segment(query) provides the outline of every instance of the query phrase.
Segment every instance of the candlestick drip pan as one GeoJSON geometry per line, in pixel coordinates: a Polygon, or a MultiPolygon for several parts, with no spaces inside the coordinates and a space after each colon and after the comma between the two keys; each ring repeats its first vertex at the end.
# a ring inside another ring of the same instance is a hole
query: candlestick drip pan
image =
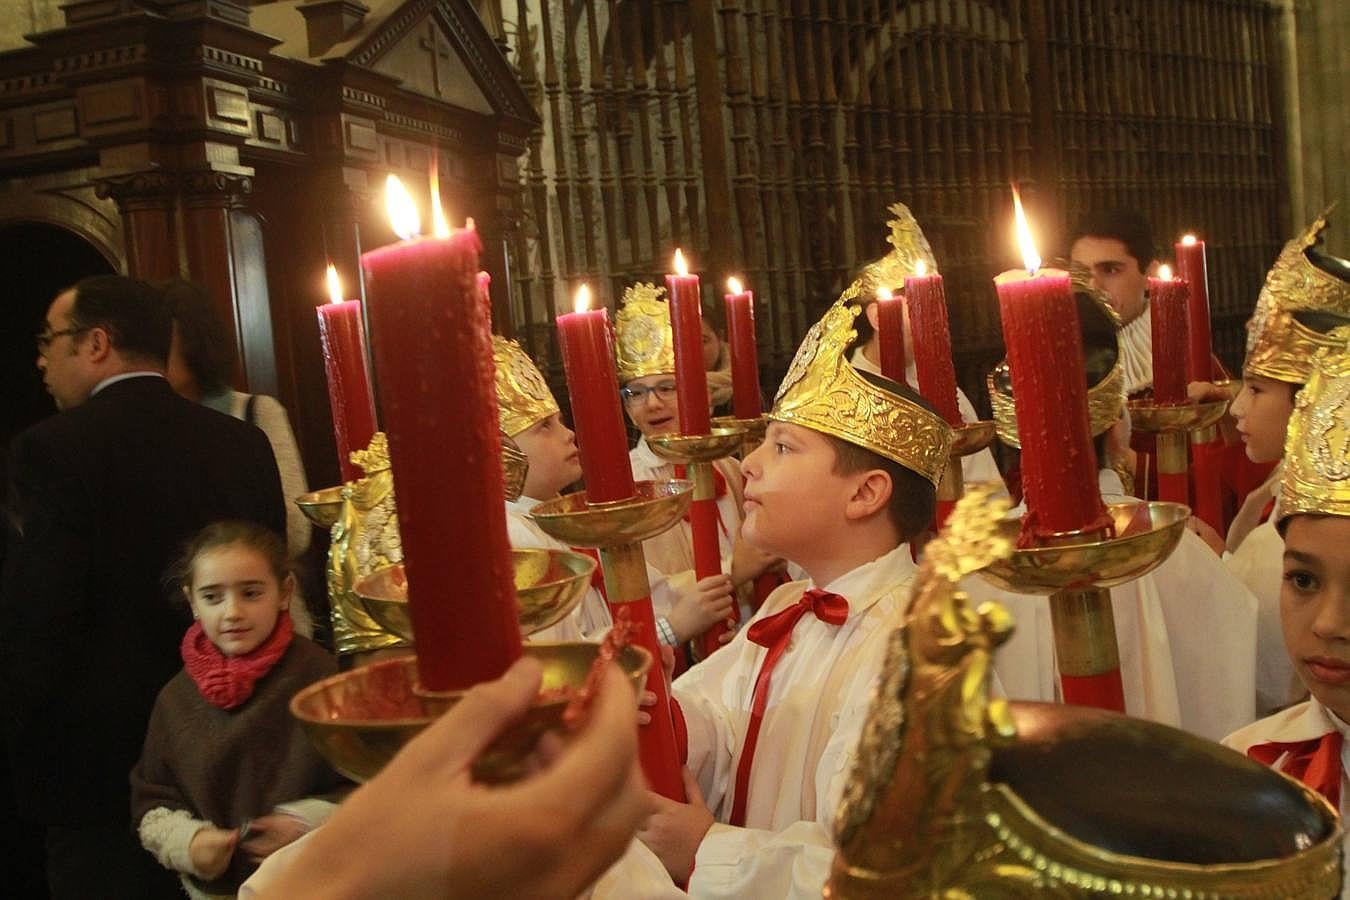
{"type": "MultiPolygon", "coordinates": [[[[583,554],[549,549],[524,548],[511,550],[516,592],[519,604],[518,620],[522,636],[531,635],[564,619],[580,602],[590,584],[596,565],[593,559],[583,554]]],[[[359,580],[353,589],[369,614],[383,629],[410,642],[415,642],[408,604],[407,583],[404,564],[397,564],[377,571],[359,580]]]]}
{"type": "Polygon", "coordinates": [[[975,421],[952,427],[953,439],[950,457],[955,458],[964,457],[978,452],[988,447],[992,442],[996,434],[996,429],[994,421],[975,421]]]}
{"type": "Polygon", "coordinates": [[[546,534],[572,547],[605,547],[640,542],[668,530],[688,512],[693,496],[693,483],[687,480],[636,482],[634,498],[612,503],[589,505],[585,491],[565,495],[539,504],[532,508],[530,516],[546,534]]]}
{"type": "Polygon", "coordinates": [[[294,498],[292,502],[298,507],[310,522],[319,527],[327,529],[332,527],[340,515],[343,501],[342,494],[344,484],[307,493],[294,498]]]}
{"type": "Polygon", "coordinates": [[[714,426],[708,435],[687,435],[675,434],[647,436],[647,444],[657,456],[670,462],[687,464],[694,463],[708,463],[729,456],[741,447],[746,437],[745,428],[729,426],[714,426]]]}
{"type": "Polygon", "coordinates": [[[728,416],[716,417],[712,419],[712,425],[714,429],[741,429],[744,433],[743,442],[758,444],[764,440],[769,422],[768,416],[762,415],[751,419],[745,419],[728,416]]]}
{"type": "MultiPolygon", "coordinates": [[[[379,662],[324,679],[300,691],[291,700],[290,709],[316,748],[339,772],[360,783],[374,776],[404,745],[463,698],[463,691],[428,694],[418,688],[416,658],[408,657],[379,662]]],[[[543,665],[542,696],[523,717],[506,728],[474,762],[472,771],[476,780],[487,783],[506,783],[525,775],[527,760],[543,732],[563,730],[562,715],[569,699],[560,689],[580,690],[602,645],[587,642],[526,644],[523,653],[543,665]]],[[[621,650],[616,660],[636,691],[640,691],[652,660],[650,652],[630,644],[621,650]]]]}
{"type": "MultiPolygon", "coordinates": [[[[1182,503],[1133,501],[1107,504],[1107,511],[1114,523],[1115,536],[1105,539],[1017,549],[1008,557],[980,570],[980,575],[1000,587],[1017,593],[1049,594],[1064,590],[1080,590],[1093,587],[1108,588],[1134,580],[1151,571],[1170,555],[1181,538],[1190,509],[1182,503]]],[[[1021,525],[1016,518],[1005,519],[1005,527],[1014,534],[1021,525]]]]}
{"type": "Polygon", "coordinates": [[[1155,433],[1176,432],[1191,432],[1204,429],[1219,422],[1228,409],[1229,403],[1221,400],[1196,404],[1156,405],[1149,401],[1131,401],[1127,406],[1132,428],[1145,432],[1155,433]]]}

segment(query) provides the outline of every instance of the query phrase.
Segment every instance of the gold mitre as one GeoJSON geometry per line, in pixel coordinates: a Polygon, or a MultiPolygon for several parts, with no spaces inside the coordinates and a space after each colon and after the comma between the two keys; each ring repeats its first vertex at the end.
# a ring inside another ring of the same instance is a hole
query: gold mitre
{"type": "Polygon", "coordinates": [[[897,202],[887,208],[894,217],[887,222],[890,232],[886,241],[894,248],[882,257],[867,265],[855,280],[840,296],[841,301],[858,300],[865,304],[876,298],[878,289],[897,290],[903,287],[904,278],[917,274],[920,261],[930,274],[938,271],[935,257],[927,240],[917,221],[906,205],[897,202]]]}
{"type": "Polygon", "coordinates": [[[847,362],[847,350],[856,337],[854,323],[862,307],[839,298],[806,334],[780,387],[769,419],[803,426],[848,441],[901,464],[936,485],[941,478],[949,458],[953,434],[941,416],[908,399],[869,382],[847,362]]]}
{"type": "Polygon", "coordinates": [[[1268,274],[1252,316],[1247,325],[1248,335],[1244,371],[1289,383],[1302,384],[1308,380],[1312,360],[1318,349],[1325,347],[1340,349],[1327,333],[1342,324],[1350,324],[1350,262],[1319,254],[1314,250],[1333,207],[1329,207],[1297,237],[1287,243],[1268,274]],[[1314,255],[1322,260],[1324,265],[1315,264],[1314,255]],[[1309,322],[1310,318],[1321,319],[1319,323],[1309,322]]]}
{"type": "Polygon", "coordinates": [[[650,283],[638,283],[626,288],[616,315],[616,330],[618,379],[621,385],[638,378],[660,374],[669,374],[675,371],[673,340],[669,307],[662,298],[666,289],[650,283]]]}
{"type": "Polygon", "coordinates": [[[517,343],[497,335],[492,335],[495,382],[500,430],[509,437],[513,437],[560,410],[542,375],[531,359],[517,343]]]}
{"type": "MultiPolygon", "coordinates": [[[[1093,286],[1089,270],[1078,264],[1070,263],[1068,269],[1079,315],[1086,365],[1090,384],[1087,395],[1091,433],[1094,437],[1107,431],[1120,420],[1127,398],[1120,331],[1122,326],[1119,314],[1112,308],[1107,294],[1093,286]]],[[[1020,449],[1010,371],[1006,360],[999,363],[987,376],[986,382],[998,436],[1003,443],[1020,449]]]]}
{"type": "Polygon", "coordinates": [[[501,440],[502,462],[504,481],[504,494],[507,501],[514,502],[522,495],[529,468],[528,456],[523,452],[512,438],[504,433],[499,433],[501,440]]]}
{"type": "Polygon", "coordinates": [[[1319,350],[1311,365],[1311,373],[1305,386],[1298,392],[1287,430],[1283,471],[1281,479],[1280,512],[1281,525],[1288,516],[1304,513],[1350,517],[1350,327],[1341,327],[1327,336],[1339,339],[1339,351],[1329,347],[1319,350]]]}

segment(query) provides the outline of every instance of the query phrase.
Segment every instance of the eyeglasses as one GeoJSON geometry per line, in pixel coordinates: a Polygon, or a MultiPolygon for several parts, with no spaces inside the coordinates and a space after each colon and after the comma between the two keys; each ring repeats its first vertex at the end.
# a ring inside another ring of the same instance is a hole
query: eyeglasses
{"type": "Polygon", "coordinates": [[[73,336],[91,330],[87,327],[71,327],[62,330],[41,332],[35,335],[35,342],[40,353],[45,354],[55,340],[62,336],[73,336]]]}
{"type": "Polygon", "coordinates": [[[646,403],[649,396],[654,393],[658,399],[664,402],[671,400],[676,395],[676,384],[672,381],[667,381],[649,387],[627,386],[620,389],[620,397],[627,406],[640,406],[646,403]]]}

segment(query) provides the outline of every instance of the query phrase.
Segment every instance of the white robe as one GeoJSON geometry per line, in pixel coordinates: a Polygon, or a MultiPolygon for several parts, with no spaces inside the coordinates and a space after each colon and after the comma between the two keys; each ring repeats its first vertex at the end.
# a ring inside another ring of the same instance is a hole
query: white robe
{"type": "Polygon", "coordinates": [[[1279,518],[1278,497],[1282,465],[1278,465],[1266,481],[1248,495],[1230,527],[1225,560],[1231,571],[1258,600],[1258,613],[1256,660],[1256,713],[1259,717],[1303,698],[1304,691],[1295,674],[1284,644],[1280,613],[1284,543],[1275,526],[1279,518]],[[1259,522],[1261,513],[1274,497],[1277,505],[1265,522],[1259,522]]]}
{"type": "MultiPolygon", "coordinates": [[[[681,521],[665,532],[642,543],[647,565],[665,577],[666,587],[653,590],[653,603],[656,616],[667,616],[678,593],[695,584],[692,530],[689,521],[681,521]]],[[[742,517],[741,512],[742,478],[735,460],[723,459],[713,463],[728,482],[728,492],[717,500],[719,519],[719,547],[722,558],[722,571],[729,574],[735,539],[739,532],[742,517]]],[[[644,436],[629,453],[635,481],[674,479],[674,464],[664,461],[651,450],[644,436]]]]}
{"type": "MultiPolygon", "coordinates": [[[[601,640],[612,623],[607,604],[599,591],[592,587],[568,616],[561,621],[530,636],[529,640],[539,642],[558,641],[601,640]]],[[[545,533],[529,516],[529,510],[542,501],[523,496],[514,501],[505,501],[509,541],[512,548],[531,549],[572,550],[568,546],[545,533]]]]}
{"type": "MultiPolygon", "coordinates": [[[[990,448],[986,448],[978,452],[964,457],[961,459],[963,482],[967,484],[985,482],[1004,483],[990,448]]],[[[850,362],[856,370],[878,375],[882,374],[879,366],[866,357],[861,347],[854,350],[850,362]]],[[[958,408],[963,421],[968,423],[980,420],[968,397],[958,385],[957,390],[958,408]]],[[[917,374],[914,361],[907,360],[906,379],[911,386],[917,386],[917,374]]]]}
{"type": "MultiPolygon", "coordinates": [[[[849,617],[842,626],[827,625],[808,612],[796,625],[790,646],[774,670],[750,776],[744,829],[724,824],[731,814],[734,783],[751,708],[755,680],[768,650],[748,641],[744,628],[728,646],[688,671],[673,686],[689,731],[688,764],[717,820],[700,844],[687,895],[702,898],[819,898],[835,852],[832,837],[832,821],[846,783],[891,632],[901,624],[916,569],[906,544],[824,586],[849,600],[849,617]]],[[[595,886],[593,897],[650,897],[679,896],[659,862],[639,841],[595,886]]],[[[810,582],[794,582],[777,588],[754,619],[770,616],[797,602],[810,582]]]]}
{"type": "MultiPolygon", "coordinates": [[[[1314,739],[1338,730],[1342,733],[1340,807],[1338,811],[1343,821],[1350,810],[1350,735],[1350,727],[1313,697],[1303,702],[1246,726],[1223,738],[1221,744],[1244,754],[1254,745],[1271,742],[1297,742],[1314,739]]],[[[1344,877],[1345,867],[1350,856],[1350,831],[1343,837],[1343,885],[1341,895],[1342,900],[1350,900],[1350,878],[1344,877]]],[[[1283,757],[1275,761],[1274,767],[1278,770],[1283,761],[1283,757]]]]}
{"type": "MultiPolygon", "coordinates": [[[[1257,601],[1197,535],[1185,530],[1174,553],[1155,570],[1134,581],[1111,589],[1127,714],[1160,722],[1215,740],[1254,719],[1256,623],[1257,601]]],[[[1007,607],[1017,626],[1011,638],[995,655],[995,671],[1008,698],[1058,702],[1060,691],[1049,605],[1044,595],[1020,595],[998,589],[975,574],[962,583],[972,598],[995,599],[1007,607]]],[[[1103,470],[1099,475],[1104,497],[1108,502],[1121,500],[1119,480],[1113,471],[1103,470]]]]}

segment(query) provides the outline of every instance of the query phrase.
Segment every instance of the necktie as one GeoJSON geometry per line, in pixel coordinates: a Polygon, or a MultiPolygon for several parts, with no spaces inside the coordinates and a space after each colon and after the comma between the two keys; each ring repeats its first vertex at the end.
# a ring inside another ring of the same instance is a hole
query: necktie
{"type": "Polygon", "coordinates": [[[814,589],[805,592],[797,603],[750,626],[746,635],[749,641],[768,649],[756,679],[753,693],[751,714],[737,769],[732,810],[729,823],[744,828],[748,787],[758,737],[767,703],[773,670],[786,650],[797,622],[809,611],[826,624],[840,626],[847,620],[849,609],[847,600],[840,595],[814,589]]]}
{"type": "Polygon", "coordinates": [[[1248,757],[1271,767],[1281,756],[1288,755],[1279,770],[1320,793],[1339,811],[1340,806],[1342,734],[1336,729],[1318,738],[1294,742],[1270,742],[1251,746],[1247,751],[1248,757]]]}

